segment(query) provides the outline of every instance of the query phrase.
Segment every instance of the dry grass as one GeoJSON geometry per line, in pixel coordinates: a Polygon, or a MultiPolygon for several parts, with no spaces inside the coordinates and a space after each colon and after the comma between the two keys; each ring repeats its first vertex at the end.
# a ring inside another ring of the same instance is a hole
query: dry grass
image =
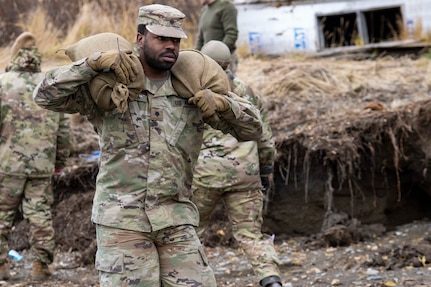
{"type": "Polygon", "coordinates": [[[376,60],[357,61],[351,60],[309,59],[307,60],[282,57],[274,59],[254,58],[250,57],[241,61],[238,70],[238,76],[250,84],[263,95],[270,110],[270,119],[275,131],[284,137],[305,129],[309,129],[316,124],[354,114],[362,115],[373,111],[371,105],[375,104],[387,111],[399,108],[428,97],[431,84],[430,72],[431,68],[430,60],[425,58],[414,60],[407,58],[394,58],[388,57],[376,60]]]}
{"type": "MultiPolygon", "coordinates": [[[[54,62],[61,63],[68,61],[64,53],[58,51],[62,49],[84,37],[103,32],[111,32],[119,34],[131,42],[135,40],[137,20],[137,12],[140,6],[150,4],[155,1],[133,1],[133,3],[113,0],[77,0],[60,3],[56,1],[41,1],[28,3],[23,0],[18,0],[15,8],[23,10],[27,7],[30,11],[15,11],[11,5],[5,13],[12,13],[20,15],[14,28],[20,31],[29,31],[35,34],[38,40],[38,45],[44,60],[45,66],[54,62]]],[[[156,3],[171,5],[178,8],[186,14],[186,20],[184,26],[187,33],[190,37],[182,42],[181,48],[193,48],[195,39],[197,16],[200,10],[199,1],[174,0],[158,1],[156,3]]],[[[8,51],[13,44],[12,40],[0,50],[0,55],[8,55],[8,51]]],[[[3,70],[9,60],[8,56],[2,57],[0,59],[0,70],[3,70]]],[[[15,30],[9,33],[17,33],[15,30]]]]}

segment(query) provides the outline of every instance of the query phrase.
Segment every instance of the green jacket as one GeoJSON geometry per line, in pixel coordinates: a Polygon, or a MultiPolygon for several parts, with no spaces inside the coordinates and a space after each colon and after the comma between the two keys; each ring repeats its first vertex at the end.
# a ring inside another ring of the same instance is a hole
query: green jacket
{"type": "Polygon", "coordinates": [[[16,55],[7,66],[6,73],[0,74],[0,174],[39,178],[50,177],[55,168],[63,168],[69,155],[70,147],[69,117],[61,113],[57,113],[43,109],[34,102],[32,96],[34,88],[43,78],[40,68],[40,55],[36,48],[30,49],[20,49],[16,55]]]}
{"type": "MultiPolygon", "coordinates": [[[[98,134],[101,153],[92,213],[92,219],[95,223],[116,228],[146,232],[161,230],[168,227],[189,224],[197,226],[199,218],[197,209],[191,200],[192,172],[198,157],[202,141],[204,123],[200,109],[196,106],[188,103],[187,99],[179,97],[173,88],[170,77],[159,89],[146,78],[144,88],[135,101],[130,101],[128,111],[121,113],[116,110],[102,111],[93,101],[87,91],[86,85],[97,73],[87,66],[84,58],[69,65],[50,70],[35,92],[34,99],[42,107],[56,111],[72,113],[78,112],[85,116],[93,125],[98,134]]],[[[260,136],[261,126],[259,113],[250,106],[243,106],[231,99],[232,110],[237,110],[236,117],[229,120],[223,120],[235,130],[247,130],[260,136]]]]}
{"type": "Polygon", "coordinates": [[[217,0],[209,5],[205,5],[201,10],[199,18],[197,44],[196,42],[195,49],[200,50],[205,44],[211,40],[218,40],[224,42],[229,48],[232,54],[236,49],[236,42],[238,37],[237,16],[237,9],[231,1],[227,0],[217,0]]]}

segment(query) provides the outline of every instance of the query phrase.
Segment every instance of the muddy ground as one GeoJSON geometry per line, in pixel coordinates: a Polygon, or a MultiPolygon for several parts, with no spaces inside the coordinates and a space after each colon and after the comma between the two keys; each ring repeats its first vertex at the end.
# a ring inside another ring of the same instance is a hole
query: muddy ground
{"type": "MultiPolygon", "coordinates": [[[[238,75],[262,94],[267,105],[277,147],[276,170],[274,177],[274,188],[268,198],[263,229],[266,233],[275,235],[275,244],[282,263],[281,269],[285,286],[431,286],[430,260],[431,256],[431,210],[428,142],[431,138],[428,131],[431,126],[430,80],[428,74],[430,63],[427,58],[391,57],[361,60],[310,59],[283,57],[276,59],[254,58],[242,59],[238,75]]],[[[65,176],[54,180],[55,200],[53,211],[57,250],[52,279],[41,284],[28,281],[31,259],[27,252],[27,223],[18,218],[15,231],[10,241],[11,247],[24,255],[24,261],[10,261],[13,278],[8,282],[0,282],[0,286],[97,286],[97,275],[93,266],[95,250],[94,227],[90,221],[91,206],[98,163],[87,159],[97,148],[97,138],[88,124],[79,117],[73,117],[73,151],[65,176]]],[[[220,286],[258,286],[246,258],[237,247],[222,207],[218,206],[204,242],[220,286]]]]}
{"type": "MultiPolygon", "coordinates": [[[[430,241],[430,233],[431,223],[427,221],[419,221],[400,226],[395,230],[387,232],[369,240],[340,247],[332,247],[314,246],[312,237],[293,237],[287,240],[275,240],[275,245],[283,265],[280,266],[285,286],[299,287],[314,286],[324,287],[329,286],[359,286],[363,287],[398,286],[420,287],[431,286],[431,269],[425,260],[431,256],[430,241]]],[[[17,262],[11,260],[12,278],[9,282],[0,282],[0,286],[10,286],[83,287],[98,286],[97,274],[92,265],[83,265],[79,264],[80,251],[60,252],[56,254],[56,260],[52,266],[53,274],[50,280],[42,283],[36,283],[29,281],[30,267],[30,261],[25,250],[21,252],[24,256],[24,260],[17,262]]],[[[205,249],[216,275],[218,286],[243,287],[257,287],[256,279],[247,260],[240,250],[230,247],[219,246],[205,249]]]]}

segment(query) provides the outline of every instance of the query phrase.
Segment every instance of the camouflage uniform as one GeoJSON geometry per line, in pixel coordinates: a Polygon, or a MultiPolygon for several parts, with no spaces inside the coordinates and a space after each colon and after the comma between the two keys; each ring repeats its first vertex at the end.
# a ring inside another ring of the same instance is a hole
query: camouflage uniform
{"type": "Polygon", "coordinates": [[[5,263],[8,251],[8,240],[15,216],[21,203],[23,216],[30,222],[30,242],[31,252],[35,260],[48,264],[53,263],[54,249],[54,233],[50,208],[53,202],[53,192],[51,186],[51,177],[55,168],[63,168],[69,155],[70,140],[69,127],[69,118],[60,113],[55,113],[41,108],[33,102],[32,95],[34,88],[44,78],[40,68],[41,57],[36,47],[26,49],[19,49],[6,68],[6,73],[0,75],[1,127],[0,136],[0,264],[5,263]]]}
{"type": "Polygon", "coordinates": [[[260,109],[263,125],[263,135],[256,141],[239,142],[231,136],[213,129],[207,125],[205,127],[203,144],[197,164],[195,168],[193,184],[193,202],[197,205],[200,215],[200,222],[197,234],[202,237],[212,212],[219,201],[223,201],[233,228],[233,235],[250,260],[254,271],[260,280],[270,276],[280,276],[278,268],[279,261],[270,237],[261,233],[262,220],[263,198],[261,180],[260,176],[262,169],[272,169],[275,153],[274,143],[272,139],[272,134],[261,99],[252,89],[239,79],[230,74],[230,78],[233,79],[232,86],[236,94],[245,98],[256,105],[260,109]]]}
{"type": "MultiPolygon", "coordinates": [[[[180,97],[173,88],[170,76],[161,85],[146,78],[144,88],[134,101],[129,101],[127,111],[123,113],[114,110],[106,111],[97,106],[88,93],[85,85],[98,74],[88,66],[85,58],[68,65],[50,70],[35,92],[34,99],[40,106],[52,110],[85,115],[98,133],[101,152],[91,219],[96,225],[98,248],[96,256],[96,267],[99,271],[101,286],[216,286],[214,275],[208,263],[195,229],[199,220],[198,210],[191,200],[192,171],[197,160],[202,142],[204,123],[201,110],[196,106],[188,103],[188,99],[180,97]]],[[[232,99],[228,99],[236,116],[230,120],[221,118],[222,126],[229,125],[233,133],[255,138],[261,134],[261,125],[259,111],[250,105],[241,105],[232,99]],[[251,133],[236,132],[246,129],[251,133]]]]}

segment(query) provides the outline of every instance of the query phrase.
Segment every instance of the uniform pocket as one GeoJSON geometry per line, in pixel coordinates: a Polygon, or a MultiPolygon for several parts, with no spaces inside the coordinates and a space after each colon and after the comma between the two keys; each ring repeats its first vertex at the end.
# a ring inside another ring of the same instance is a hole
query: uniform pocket
{"type": "Polygon", "coordinates": [[[183,131],[187,123],[187,120],[189,116],[190,108],[186,106],[182,106],[184,107],[181,107],[181,112],[179,117],[174,121],[174,125],[172,127],[171,131],[166,135],[166,139],[169,144],[173,146],[175,146],[183,131]]]}
{"type": "Polygon", "coordinates": [[[147,113],[148,103],[145,97],[141,97],[134,101],[129,103],[129,110],[133,125],[137,138],[140,143],[145,143],[149,142],[149,128],[147,120],[148,116],[147,113]]]}
{"type": "Polygon", "coordinates": [[[121,253],[115,253],[109,254],[105,251],[104,251],[100,249],[96,252],[95,264],[95,268],[100,271],[111,273],[123,273],[124,271],[124,255],[121,253]]]}

